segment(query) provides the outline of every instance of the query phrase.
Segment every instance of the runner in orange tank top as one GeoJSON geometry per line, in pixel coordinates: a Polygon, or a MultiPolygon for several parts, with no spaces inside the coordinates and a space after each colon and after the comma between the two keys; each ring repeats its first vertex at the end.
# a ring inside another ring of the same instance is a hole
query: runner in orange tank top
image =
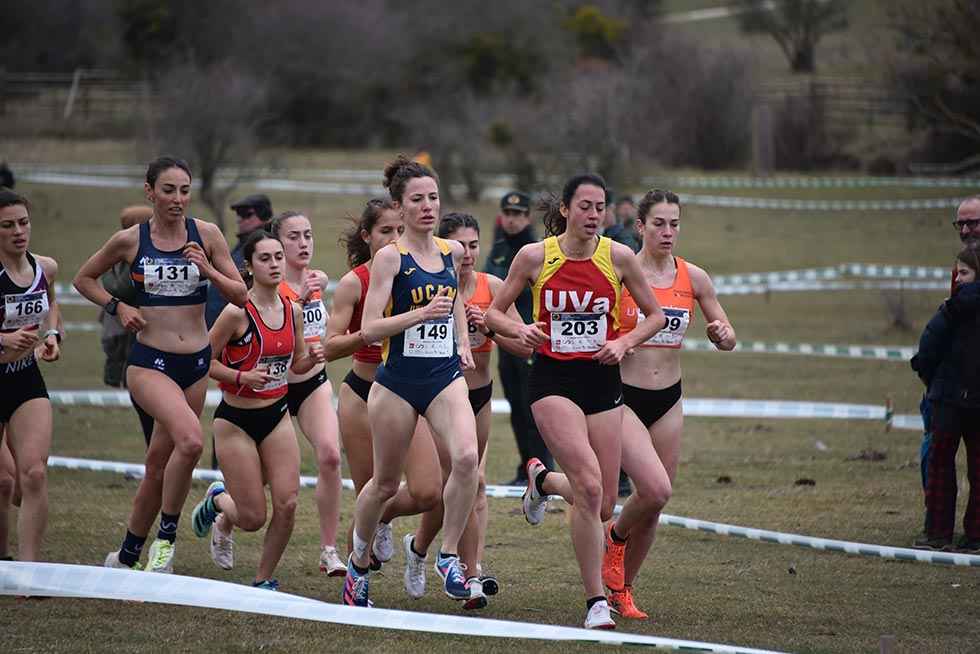
{"type": "MultiPolygon", "coordinates": [[[[622,391],[619,365],[626,352],[652,337],[666,321],[631,249],[597,235],[605,206],[605,182],[598,175],[586,174],[571,178],[564,187],[560,204],[547,212],[544,223],[553,236],[519,250],[503,287],[496,296],[486,318],[487,325],[502,335],[519,338],[537,350],[529,384],[533,416],[550,451],[568,476],[573,504],[571,515],[572,536],[587,598],[586,628],[615,628],[604,593],[601,574],[603,532],[602,521],[611,517],[617,495],[623,422],[622,391]],[[621,288],[625,284],[649,319],[618,339],[621,288]],[[524,286],[532,286],[536,323],[528,326],[505,315],[524,286]]],[[[543,520],[546,497],[541,483],[547,471],[537,458],[528,462],[528,487],[524,499],[525,516],[532,525],[543,520]]]]}
{"type": "MultiPolygon", "coordinates": [[[[669,499],[678,464],[682,426],[680,347],[694,314],[696,300],[707,320],[706,334],[719,350],[729,351],[735,347],[735,332],[717,298],[712,282],[705,271],[673,254],[680,225],[680,206],[678,197],[672,192],[655,190],[645,194],[637,212],[644,244],[637,256],[645,278],[666,314],[666,326],[636,349],[634,355],[624,360],[622,367],[623,391],[626,407],[623,426],[623,467],[636,486],[637,492],[630,497],[620,515],[608,528],[603,563],[603,581],[609,591],[609,602],[623,617],[644,618],[648,615],[636,607],[632,595],[632,584],[652,544],[661,511],[669,499]]],[[[620,329],[627,334],[643,322],[643,315],[627,292],[623,294],[620,329]]],[[[564,474],[548,473],[544,482],[546,491],[571,498],[571,490],[564,474]]]]}
{"type": "MultiPolygon", "coordinates": [[[[464,301],[475,368],[464,373],[469,391],[469,400],[476,419],[478,450],[480,458],[480,477],[476,501],[460,543],[461,562],[466,566],[470,597],[464,604],[465,609],[484,608],[487,604],[487,596],[496,594],[500,588],[496,578],[483,569],[483,558],[488,516],[485,489],[486,448],[491,428],[491,402],[493,387],[493,375],[490,367],[491,355],[495,342],[513,354],[526,358],[532,354],[531,348],[523,345],[518,339],[508,338],[496,334],[486,326],[484,314],[491,304],[495,293],[503,286],[503,281],[493,275],[475,271],[474,266],[480,255],[479,223],[472,215],[463,213],[450,213],[443,216],[439,224],[438,236],[459,241],[463,246],[464,251],[459,274],[459,296],[464,301]]],[[[425,513],[414,537],[414,546],[420,554],[425,552],[438,533],[442,523],[442,508],[441,503],[436,509],[425,513]]],[[[450,462],[448,453],[439,447],[444,480],[448,476],[450,462]]],[[[520,315],[514,306],[507,313],[513,320],[521,321],[520,315]]]]}
{"type": "MultiPolygon", "coordinates": [[[[303,375],[289,373],[287,400],[290,415],[297,418],[301,430],[313,448],[317,466],[317,481],[315,495],[320,531],[319,570],[329,576],[343,576],[347,570],[336,548],[341,496],[341,475],[338,419],[333,404],[333,390],[324,364],[319,364],[303,375]]],[[[283,278],[279,287],[280,293],[300,306],[303,312],[304,338],[308,344],[324,344],[328,315],[323,296],[328,279],[324,271],[311,269],[315,242],[310,220],[302,213],[290,211],[281,214],[272,222],[272,232],[283,244],[285,259],[283,278]]]]}
{"type": "MultiPolygon", "coordinates": [[[[351,270],[340,279],[333,295],[325,347],[328,362],[352,355],[352,367],[338,388],[338,413],[341,438],[356,494],[373,475],[373,442],[367,414],[367,397],[381,358],[381,346],[365,344],[360,333],[362,308],[369,284],[372,259],[377,251],[396,240],[404,231],[403,220],[388,199],[372,199],[366,205],[360,216],[342,238],[351,270]]],[[[434,464],[437,454],[431,435],[425,427],[418,427],[412,440],[406,460],[405,473],[406,482],[386,505],[372,548],[372,568],[379,569],[393,554],[391,521],[397,517],[417,514],[433,509],[440,502],[441,488],[438,469],[434,464]]],[[[353,522],[348,527],[348,555],[351,550],[353,522]]],[[[420,565],[422,576],[424,581],[424,565],[420,565]]]]}

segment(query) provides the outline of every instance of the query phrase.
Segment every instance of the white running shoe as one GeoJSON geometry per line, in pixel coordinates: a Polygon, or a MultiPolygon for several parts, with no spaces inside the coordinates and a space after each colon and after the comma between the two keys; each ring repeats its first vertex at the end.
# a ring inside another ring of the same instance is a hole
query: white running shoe
{"type": "Polygon", "coordinates": [[[175,551],[175,545],[167,540],[161,539],[155,539],[149,549],[147,563],[145,570],[149,572],[173,574],[173,562],[175,551]]]}
{"type": "Polygon", "coordinates": [[[584,623],[584,627],[588,629],[598,629],[611,630],[616,628],[616,623],[611,619],[610,609],[607,601],[603,600],[595,603],[589,610],[584,623]]]}
{"type": "Polygon", "coordinates": [[[335,546],[322,546],[319,564],[320,571],[330,577],[346,576],[347,572],[347,567],[340,558],[335,546]]]}
{"type": "Polygon", "coordinates": [[[119,559],[119,551],[113,551],[108,554],[104,563],[104,567],[108,568],[132,570],[142,570],[142,565],[137,561],[132,568],[122,563],[119,559]]]}
{"type": "Polygon", "coordinates": [[[488,603],[487,596],[484,591],[483,584],[479,577],[474,576],[467,579],[466,583],[470,593],[469,599],[464,602],[463,608],[466,610],[472,610],[485,608],[488,603]]]}
{"type": "Polygon", "coordinates": [[[232,534],[225,535],[221,527],[225,518],[223,514],[219,514],[213,525],[211,530],[210,549],[211,558],[218,567],[225,570],[232,570],[234,563],[234,540],[232,534]]]}
{"type": "Polygon", "coordinates": [[[528,461],[527,466],[528,483],[522,499],[523,511],[527,522],[532,525],[538,525],[543,521],[547,505],[547,496],[542,496],[538,491],[536,483],[536,477],[545,467],[543,463],[537,458],[533,458],[528,461]]]}
{"type": "Polygon", "coordinates": [[[393,544],[392,529],[391,525],[382,522],[378,524],[374,539],[372,546],[372,551],[377,559],[383,563],[390,561],[393,555],[393,544]]]}
{"type": "Polygon", "coordinates": [[[404,584],[407,594],[414,599],[418,599],[424,596],[426,585],[426,575],[425,570],[427,557],[420,557],[412,551],[413,534],[406,534],[403,539],[403,545],[405,556],[404,584]]]}

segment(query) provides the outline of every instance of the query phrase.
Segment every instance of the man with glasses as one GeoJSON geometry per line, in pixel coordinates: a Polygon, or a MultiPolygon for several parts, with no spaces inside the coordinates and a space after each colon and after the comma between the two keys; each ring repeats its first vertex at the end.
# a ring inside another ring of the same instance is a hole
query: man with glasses
{"type": "MultiPolygon", "coordinates": [[[[528,390],[528,378],[530,371],[530,360],[508,353],[501,348],[497,348],[499,373],[505,396],[511,407],[510,420],[521,459],[515,478],[507,482],[508,485],[527,485],[526,464],[532,458],[538,458],[551,470],[553,465],[553,460],[538,430],[531,414],[528,390]]],[[[514,191],[503,195],[500,204],[501,210],[496,219],[495,241],[485,263],[484,270],[505,280],[515,255],[524,245],[536,242],[537,238],[533,227],[530,223],[530,197],[526,194],[514,191]]],[[[530,288],[526,288],[514,303],[525,323],[531,323],[533,310],[530,288]]]]}
{"type": "MultiPolygon", "coordinates": [[[[264,194],[253,194],[229,206],[237,214],[237,244],[231,251],[232,258],[239,270],[244,269],[244,260],[242,250],[244,243],[250,234],[267,226],[273,215],[270,199],[264,194]]],[[[227,303],[213,286],[209,286],[205,316],[207,326],[209,330],[227,303]]]]}
{"type": "MultiPolygon", "coordinates": [[[[962,201],[958,207],[952,225],[957,231],[962,245],[976,249],[980,246],[980,195],[976,195],[962,201]]],[[[923,489],[925,491],[927,483],[928,460],[932,442],[931,423],[932,418],[930,405],[926,398],[928,392],[928,388],[920,403],[920,413],[922,417],[924,428],[924,433],[920,451],[920,470],[923,489]]],[[[951,295],[955,284],[956,274],[954,269],[951,280],[951,295]]]]}

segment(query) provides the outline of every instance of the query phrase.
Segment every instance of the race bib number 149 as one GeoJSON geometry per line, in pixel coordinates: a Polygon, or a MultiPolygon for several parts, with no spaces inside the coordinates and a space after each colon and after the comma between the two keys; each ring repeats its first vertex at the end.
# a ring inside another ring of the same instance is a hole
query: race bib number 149
{"type": "Polygon", "coordinates": [[[442,319],[426,321],[408,329],[404,333],[403,355],[407,357],[438,358],[445,358],[453,356],[454,323],[451,316],[442,319]]]}

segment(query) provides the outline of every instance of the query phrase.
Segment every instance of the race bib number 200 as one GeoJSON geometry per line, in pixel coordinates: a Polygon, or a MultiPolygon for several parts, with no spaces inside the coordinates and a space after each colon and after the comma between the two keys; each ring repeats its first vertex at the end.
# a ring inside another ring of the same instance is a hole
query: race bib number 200
{"type": "Polygon", "coordinates": [[[438,358],[444,358],[453,356],[454,323],[451,315],[442,319],[426,321],[409,329],[404,332],[404,338],[403,355],[407,357],[438,358]]]}
{"type": "Polygon", "coordinates": [[[192,295],[198,288],[200,281],[200,275],[198,267],[187,259],[181,258],[163,258],[149,259],[144,262],[144,288],[147,294],[170,297],[183,297],[192,295]]]}
{"type": "Polygon", "coordinates": [[[605,313],[552,313],[550,334],[552,350],[557,353],[591,352],[598,351],[606,343],[607,327],[607,317],[605,313]]]}
{"type": "Polygon", "coordinates": [[[308,302],[302,306],[303,314],[304,339],[309,340],[317,340],[322,338],[326,332],[326,311],[322,300],[316,299],[308,302]]]}
{"type": "Polygon", "coordinates": [[[3,329],[19,329],[25,327],[39,325],[45,318],[49,311],[49,305],[47,293],[43,291],[33,292],[34,293],[10,294],[4,296],[4,312],[3,329]]]}

